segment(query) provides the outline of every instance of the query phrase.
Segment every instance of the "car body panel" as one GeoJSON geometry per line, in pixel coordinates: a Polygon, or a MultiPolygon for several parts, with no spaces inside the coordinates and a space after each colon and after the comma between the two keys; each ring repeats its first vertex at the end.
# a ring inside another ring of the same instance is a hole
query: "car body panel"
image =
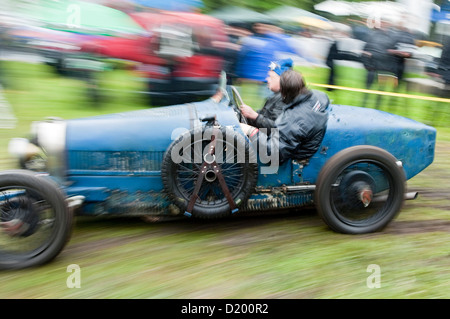
{"type": "MultiPolygon", "coordinates": [[[[66,121],[66,152],[67,169],[63,185],[68,195],[85,195],[85,214],[143,214],[170,215],[180,213],[167,199],[161,177],[161,165],[165,152],[173,141],[182,133],[203,126],[201,118],[214,115],[220,125],[230,127],[242,133],[234,109],[228,105],[228,100],[217,103],[210,99],[201,102],[177,105],[66,121]]],[[[357,145],[371,145],[380,147],[392,154],[402,163],[407,179],[411,178],[431,164],[434,158],[436,130],[424,124],[402,117],[377,110],[351,106],[331,105],[327,130],[321,145],[316,154],[306,161],[289,161],[280,166],[276,174],[259,174],[256,191],[241,210],[257,210],[299,206],[313,203],[313,188],[298,192],[282,192],[284,186],[301,186],[314,185],[321,169],[330,158],[341,150],[357,145]]],[[[260,163],[260,169],[269,164],[260,163]]]]}
{"type": "Polygon", "coordinates": [[[332,105],[327,127],[327,132],[318,151],[312,158],[304,173],[309,182],[314,183],[317,170],[333,155],[343,149],[356,145],[372,145],[381,147],[396,157],[402,163],[407,179],[412,178],[432,163],[434,156],[436,130],[431,127],[410,119],[389,113],[372,109],[341,105],[332,105]]]}

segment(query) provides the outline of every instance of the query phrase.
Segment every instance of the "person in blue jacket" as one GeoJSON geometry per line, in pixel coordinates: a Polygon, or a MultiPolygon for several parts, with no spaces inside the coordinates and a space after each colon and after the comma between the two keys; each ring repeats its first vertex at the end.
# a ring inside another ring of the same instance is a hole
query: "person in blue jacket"
{"type": "Polygon", "coordinates": [[[254,34],[243,39],[237,62],[236,69],[237,76],[242,79],[264,83],[267,75],[267,66],[270,62],[278,60],[290,54],[293,55],[297,55],[296,50],[292,47],[287,39],[287,35],[283,33],[281,29],[265,23],[255,23],[253,27],[254,34]]]}

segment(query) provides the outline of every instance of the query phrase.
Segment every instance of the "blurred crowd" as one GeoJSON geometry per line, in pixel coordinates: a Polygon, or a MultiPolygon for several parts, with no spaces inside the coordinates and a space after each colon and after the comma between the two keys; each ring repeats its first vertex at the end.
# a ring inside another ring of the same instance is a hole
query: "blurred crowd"
{"type": "MultiPolygon", "coordinates": [[[[307,65],[326,67],[330,72],[327,80],[328,90],[333,90],[339,82],[339,76],[336,72],[336,65],[343,64],[365,69],[367,73],[365,88],[382,89],[386,83],[390,83],[397,89],[402,85],[407,89],[418,83],[420,88],[424,88],[423,82],[415,82],[405,78],[405,72],[412,72],[423,76],[436,84],[430,87],[431,93],[443,96],[448,96],[450,81],[449,52],[449,35],[441,36],[437,42],[429,35],[411,31],[399,20],[395,23],[382,19],[370,26],[365,19],[347,19],[338,23],[325,19],[316,19],[306,23],[283,23],[260,20],[248,21],[244,20],[231,22],[225,21],[224,30],[226,38],[209,35],[195,34],[194,26],[190,32],[193,38],[189,43],[189,51],[215,56],[223,60],[230,82],[250,81],[263,84],[266,80],[267,68],[270,62],[291,57],[296,66],[307,65]],[[210,37],[206,45],[199,45],[201,38],[210,37]]],[[[29,43],[20,47],[29,49],[30,43],[36,44],[50,34],[31,27],[24,21],[22,26],[15,24],[7,24],[3,18],[0,27],[0,51],[19,50],[18,43],[29,43]]],[[[68,39],[73,39],[73,45],[78,46],[81,38],[73,36],[71,31],[71,37],[67,37],[62,40],[66,46],[61,51],[67,51],[68,39]]],[[[123,9],[123,13],[130,14],[130,8],[115,5],[115,9],[123,9]]],[[[153,37],[156,31],[148,30],[148,37],[153,37]]],[[[4,80],[0,64],[0,83],[4,80]]],[[[0,61],[7,58],[0,52],[0,61]]],[[[129,46],[123,45],[123,50],[127,50],[129,46]]],[[[140,58],[140,63],[149,59],[140,58]]],[[[168,42],[175,42],[172,37],[168,42]]],[[[52,53],[58,50],[54,47],[52,53]]],[[[90,53],[100,53],[91,50],[90,53]]],[[[147,8],[145,10],[156,12],[147,8]]],[[[176,35],[173,31],[171,37],[176,35]]]]}
{"type": "Polygon", "coordinates": [[[367,72],[366,88],[371,88],[374,82],[382,77],[391,77],[394,82],[398,84],[404,80],[404,75],[406,71],[417,74],[434,76],[437,80],[449,84],[448,41],[449,36],[444,36],[442,43],[431,41],[426,35],[412,32],[405,28],[402,24],[394,25],[382,20],[378,25],[371,28],[365,26],[363,21],[353,21],[347,25],[340,24],[337,29],[330,31],[303,29],[295,33],[284,30],[276,26],[266,26],[262,28],[260,24],[255,24],[252,35],[243,38],[235,71],[238,78],[257,80],[263,80],[263,70],[267,61],[279,59],[288,56],[292,57],[297,65],[327,66],[329,70],[328,85],[336,85],[335,67],[345,60],[349,66],[365,68],[367,72]],[[427,54],[425,50],[420,49],[428,45],[442,49],[440,54],[427,54]],[[264,46],[260,45],[263,38],[265,42],[264,46]]]}

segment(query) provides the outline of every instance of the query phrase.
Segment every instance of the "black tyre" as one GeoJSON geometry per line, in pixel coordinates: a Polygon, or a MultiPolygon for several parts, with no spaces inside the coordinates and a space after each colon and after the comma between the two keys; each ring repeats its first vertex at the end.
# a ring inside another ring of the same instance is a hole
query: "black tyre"
{"type": "Polygon", "coordinates": [[[27,171],[16,170],[0,172],[0,269],[19,269],[41,265],[54,259],[62,250],[70,237],[72,229],[72,217],[67,206],[64,195],[57,185],[45,177],[27,171]]]}
{"type": "Polygon", "coordinates": [[[404,201],[405,185],[406,178],[403,170],[397,159],[389,153],[377,147],[363,145],[348,148],[334,155],[324,166],[318,176],[314,199],[319,215],[330,228],[338,232],[352,234],[360,234],[378,231],[384,228],[398,213],[401,209],[404,201]]]}
{"type": "MultiPolygon", "coordinates": [[[[185,212],[193,194],[208,147],[211,141],[208,131],[189,131],[171,144],[164,156],[161,173],[165,190],[170,200],[180,208],[182,212],[185,212]],[[178,156],[183,156],[183,161],[173,159],[178,156]]],[[[258,168],[255,156],[247,140],[241,135],[231,129],[220,128],[221,135],[216,137],[216,160],[231,196],[237,207],[245,203],[255,189],[258,177],[258,168]]],[[[232,208],[219,181],[219,176],[210,170],[208,170],[201,182],[201,187],[191,213],[193,217],[208,218],[224,217],[231,214],[232,208]]]]}

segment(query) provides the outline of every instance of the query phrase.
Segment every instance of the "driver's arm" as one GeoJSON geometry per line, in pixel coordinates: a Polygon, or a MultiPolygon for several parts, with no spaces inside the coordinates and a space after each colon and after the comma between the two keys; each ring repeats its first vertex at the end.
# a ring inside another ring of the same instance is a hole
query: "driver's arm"
{"type": "Polygon", "coordinates": [[[241,111],[242,115],[249,119],[251,124],[256,127],[259,128],[267,128],[270,136],[270,129],[276,127],[275,122],[275,121],[255,111],[249,106],[245,104],[241,106],[241,111]]]}
{"type": "Polygon", "coordinates": [[[258,115],[254,121],[253,120],[253,125],[259,128],[267,128],[270,136],[270,129],[275,128],[276,126],[275,121],[261,114],[258,114],[258,115]]]}

